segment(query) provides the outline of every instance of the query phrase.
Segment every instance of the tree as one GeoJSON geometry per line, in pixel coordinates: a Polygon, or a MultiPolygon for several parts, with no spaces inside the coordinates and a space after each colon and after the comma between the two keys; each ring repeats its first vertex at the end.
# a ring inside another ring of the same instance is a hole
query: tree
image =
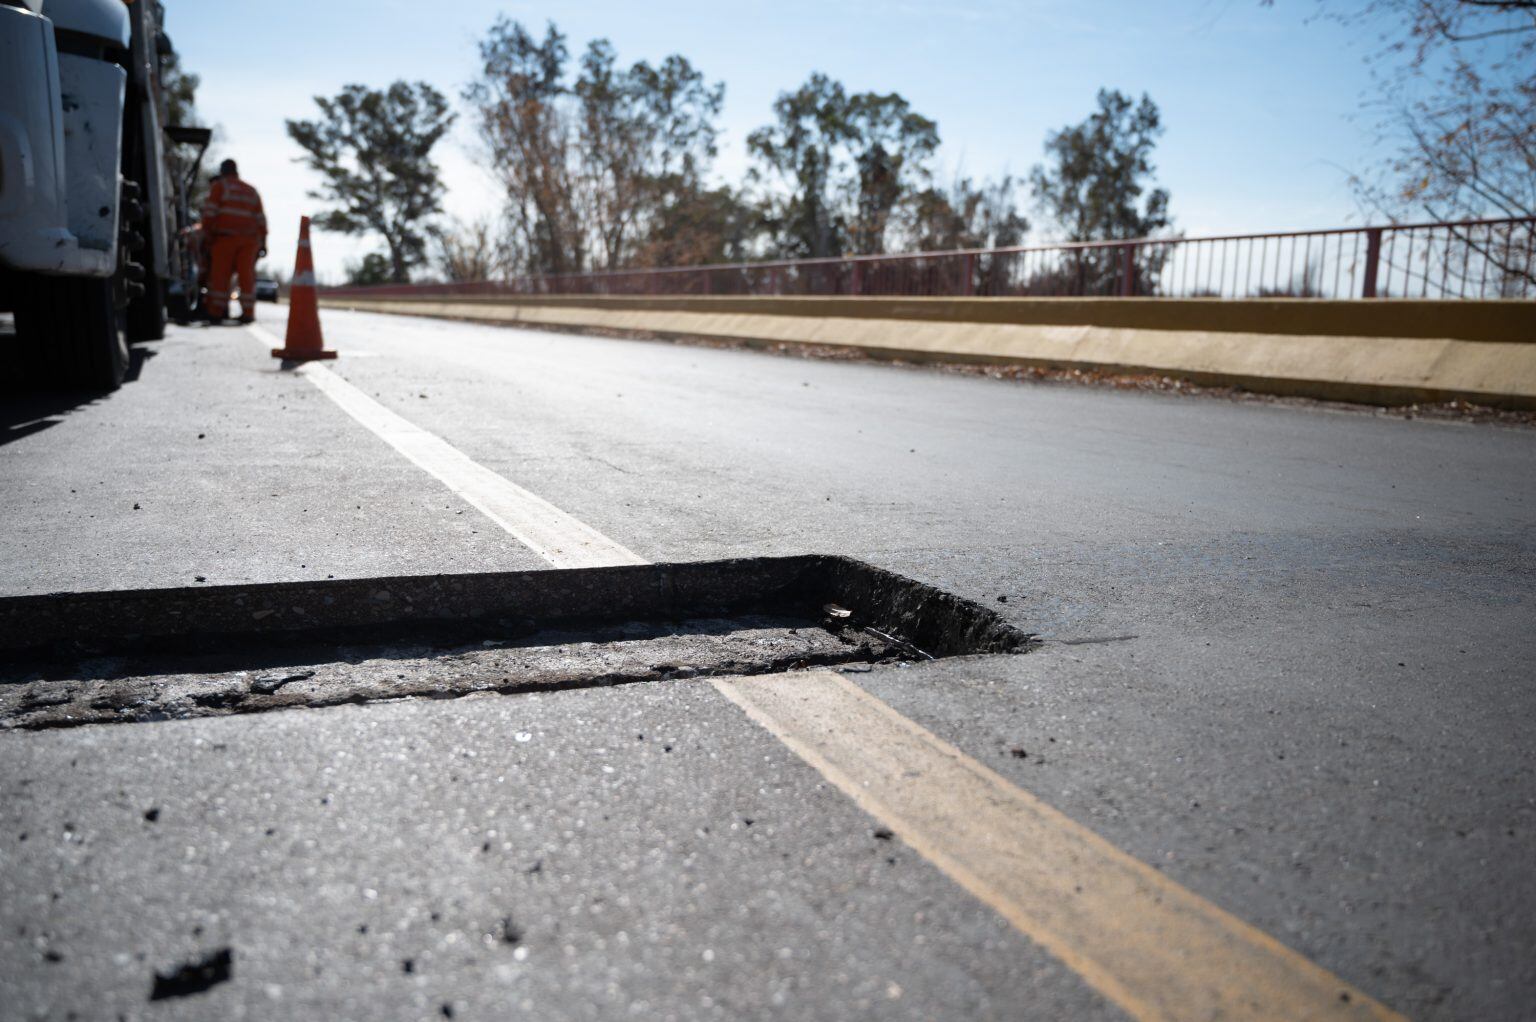
{"type": "MultiPolygon", "coordinates": [[[[1020,245],[1029,227],[1028,221],[1017,209],[1016,198],[1019,185],[1009,174],[998,180],[975,183],[970,178],[959,178],[947,189],[927,188],[915,197],[906,231],[910,247],[918,251],[946,251],[960,249],[988,249],[1020,245]]],[[[1002,295],[1012,290],[1016,258],[1006,255],[981,254],[961,265],[952,260],[937,263],[932,272],[954,274],[951,285],[963,288],[960,266],[967,266],[974,275],[971,285],[978,295],[1002,295]]]]}
{"type": "Polygon", "coordinates": [[[1386,166],[1388,180],[1355,180],[1368,204],[1390,215],[1418,209],[1438,219],[1485,216],[1536,216],[1536,0],[1368,0],[1349,12],[1327,9],[1336,20],[1357,28],[1374,28],[1381,43],[1369,56],[1384,97],[1382,132],[1400,146],[1386,166]]]}
{"type": "MultiPolygon", "coordinates": [[[[1099,90],[1096,111],[1080,124],[1070,125],[1048,135],[1045,147],[1054,164],[1034,166],[1029,178],[1036,201],[1067,239],[1076,242],[1127,240],[1155,236],[1171,227],[1168,191],[1153,186],[1152,150],[1163,131],[1158,109],[1145,93],[1138,103],[1117,90],[1099,90]]],[[[1118,253],[1099,249],[1075,253],[1069,262],[1046,274],[1053,279],[1037,281],[1033,288],[1050,292],[1097,293],[1108,290],[1123,272],[1118,253]]],[[[1139,253],[1134,272],[1137,293],[1152,293],[1166,256],[1161,249],[1149,248],[1139,253]]]]}
{"type": "Polygon", "coordinates": [[[939,251],[961,249],[979,249],[1014,246],[1021,244],[1029,226],[1028,220],[1017,209],[1016,198],[1019,185],[1010,174],[998,180],[975,183],[971,178],[958,178],[948,190],[929,188],[916,195],[912,208],[911,222],[907,229],[910,247],[918,251],[939,251]]]}
{"type": "MultiPolygon", "coordinates": [[[[1364,207],[1392,219],[1425,216],[1438,221],[1536,216],[1536,0],[1365,0],[1348,10],[1326,2],[1322,8],[1334,19],[1379,40],[1369,59],[1382,99],[1378,107],[1378,130],[1394,152],[1377,169],[1357,174],[1351,180],[1364,207]]],[[[1531,265],[1532,228],[1528,225],[1503,232],[1452,229],[1464,244],[1492,264],[1506,288],[1519,294],[1536,281],[1536,266],[1531,265]]],[[[1481,276],[1482,262],[1462,263],[1461,272],[1481,276]]]]}
{"type": "Polygon", "coordinates": [[[1169,226],[1167,190],[1149,187],[1154,170],[1150,154],[1163,130],[1156,105],[1144,93],[1139,104],[1117,90],[1100,90],[1097,96],[1098,109],[1080,124],[1065,127],[1048,135],[1045,148],[1054,161],[1053,167],[1037,165],[1029,175],[1036,201],[1072,242],[1101,241],[1149,237],[1169,226]]]}
{"type": "MultiPolygon", "coordinates": [[[[195,126],[200,123],[195,106],[197,90],[200,84],[200,76],[185,70],[181,65],[180,56],[174,49],[169,48],[159,55],[161,98],[165,105],[165,125],[195,126]]],[[[164,5],[156,3],[157,22],[163,26],[165,22],[164,5]]]]}
{"type": "Polygon", "coordinates": [[[777,254],[789,257],[826,257],[843,253],[846,222],[835,209],[834,190],[840,152],[847,138],[846,112],[847,98],[843,85],[817,72],[795,92],[779,94],[773,105],[776,124],[759,128],[747,137],[748,150],[760,163],[751,170],[752,180],[759,183],[776,178],[783,190],[765,198],[766,221],[774,237],[777,254]]]}
{"type": "MultiPolygon", "coordinates": [[[[159,54],[160,82],[160,98],[163,105],[162,126],[206,126],[196,106],[196,94],[201,82],[200,76],[185,69],[180,56],[173,48],[159,54]]],[[[193,156],[187,149],[173,145],[167,145],[167,157],[177,178],[186,178],[193,172],[193,156]]],[[[195,210],[201,208],[209,184],[205,175],[199,175],[192,180],[188,198],[189,208],[195,210]]],[[[222,132],[214,127],[215,141],[203,155],[202,166],[217,166],[220,161],[218,139],[222,132]]],[[[157,20],[162,27],[166,24],[166,18],[163,4],[156,3],[157,20]]]]}
{"type": "Polygon", "coordinates": [[[322,175],[325,184],[309,195],[338,205],[315,218],[318,227],[348,234],[377,233],[387,246],[391,280],[408,282],[410,268],[426,260],[427,220],[440,211],[443,188],[430,152],[455,120],[443,95],[426,83],[397,81],[382,91],[355,84],[347,86],[333,98],[314,97],[324,118],[317,121],[286,121],[288,135],[306,151],[302,162],[322,175]]]}
{"type": "Polygon", "coordinates": [[[760,212],[736,190],[724,186],[712,189],[698,188],[676,191],[657,211],[644,240],[636,250],[633,265],[644,267],[681,266],[743,261],[748,257],[751,245],[760,228],[760,212]]]}
{"type": "Polygon", "coordinates": [[[750,180],[762,187],[763,222],[770,232],[777,254],[787,257],[825,257],[853,252],[869,255],[885,251],[893,216],[929,178],[928,163],[938,146],[938,125],[917,113],[896,92],[848,94],[841,83],[816,72],[795,92],[782,92],[772,106],[776,120],[746,137],[746,146],[756,160],[750,180]]]}
{"type": "Polygon", "coordinates": [[[559,99],[568,92],[563,71],[568,53],[565,38],[551,22],[542,41],[536,40],[520,23],[502,17],[480,44],[481,76],[465,90],[465,98],[474,105],[479,133],[489,152],[491,164],[505,191],[509,242],[518,260],[532,272],[563,273],[582,270],[585,260],[585,246],[576,206],[571,170],[572,130],[569,115],[559,99]]]}
{"type": "Polygon", "coordinates": [[[353,286],[374,286],[398,281],[393,275],[393,261],[381,253],[369,253],[359,261],[347,263],[344,268],[347,284],[353,286]]]}
{"type": "Polygon", "coordinates": [[[860,93],[849,98],[847,120],[855,153],[857,184],[854,193],[855,211],[849,222],[849,245],[855,254],[877,254],[886,251],[887,235],[898,206],[912,198],[918,184],[929,179],[928,163],[939,145],[937,123],[912,111],[907,101],[897,94],[860,93]]]}
{"type": "Polygon", "coordinates": [[[852,252],[871,254],[884,252],[893,215],[930,177],[928,164],[939,143],[936,123],[912,111],[907,101],[897,94],[858,93],[850,96],[840,83],[816,72],[797,91],[780,94],[773,106],[776,122],[758,129],[748,136],[748,149],[757,162],[750,179],[768,190],[763,200],[765,219],[779,255],[791,257],[826,257],[852,252]]]}
{"type": "Polygon", "coordinates": [[[605,39],[589,44],[574,91],[579,100],[582,191],[602,268],[615,269],[629,262],[634,250],[662,227],[661,218],[689,197],[696,197],[702,192],[702,177],[716,153],[717,120],[723,100],[723,84],[709,85],[684,57],[671,55],[655,68],[642,61],[625,70],[617,70],[615,52],[605,39]]]}
{"type": "Polygon", "coordinates": [[[445,280],[452,283],[485,281],[503,275],[507,268],[507,255],[502,245],[497,240],[495,226],[489,218],[481,218],[467,224],[454,220],[434,230],[433,235],[437,247],[435,263],[445,280]]]}
{"type": "Polygon", "coordinates": [[[644,61],[620,68],[614,48],[604,39],[591,41],[581,57],[574,80],[568,79],[566,37],[551,23],[539,40],[517,21],[501,18],[481,43],[482,70],[464,96],[475,108],[479,132],[505,193],[510,246],[521,266],[534,273],[568,273],[588,268],[613,269],[636,264],[678,233],[680,220],[695,220],[706,192],[703,181],[715,153],[724,85],[711,83],[683,57],[673,54],[654,66],[644,61]]]}

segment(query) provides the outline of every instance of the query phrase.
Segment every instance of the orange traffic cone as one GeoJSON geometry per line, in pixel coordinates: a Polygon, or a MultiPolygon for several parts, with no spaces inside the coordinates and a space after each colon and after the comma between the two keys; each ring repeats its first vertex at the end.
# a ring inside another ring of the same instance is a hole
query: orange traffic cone
{"type": "Polygon", "coordinates": [[[293,361],[336,358],[337,352],[324,349],[319,319],[309,232],[310,217],[301,217],[300,231],[294,274],[290,285],[289,314],[284,348],[272,349],[272,357],[293,361]]]}

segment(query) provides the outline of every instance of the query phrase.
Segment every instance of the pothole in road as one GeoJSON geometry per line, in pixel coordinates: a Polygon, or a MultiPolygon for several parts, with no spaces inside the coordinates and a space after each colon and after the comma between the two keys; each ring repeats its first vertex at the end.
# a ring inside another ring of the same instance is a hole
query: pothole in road
{"type": "Polygon", "coordinates": [[[413,697],[449,698],[480,692],[511,693],[715,675],[753,675],[822,666],[887,663],[1028,650],[1037,641],[984,606],[855,560],[827,555],[601,568],[63,594],[0,600],[0,728],[40,729],[98,723],[151,721],[413,697]]]}

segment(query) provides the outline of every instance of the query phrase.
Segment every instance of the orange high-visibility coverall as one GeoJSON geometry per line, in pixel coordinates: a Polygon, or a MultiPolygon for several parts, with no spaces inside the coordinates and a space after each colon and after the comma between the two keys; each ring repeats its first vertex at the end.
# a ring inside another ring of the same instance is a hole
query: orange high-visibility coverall
{"type": "Polygon", "coordinates": [[[202,212],[202,227],[211,247],[211,263],[206,308],[211,319],[220,320],[227,315],[232,275],[238,275],[243,321],[253,321],[255,317],[255,266],[259,251],[265,248],[267,225],[260,197],[254,188],[233,175],[216,178],[212,184],[202,212]]]}

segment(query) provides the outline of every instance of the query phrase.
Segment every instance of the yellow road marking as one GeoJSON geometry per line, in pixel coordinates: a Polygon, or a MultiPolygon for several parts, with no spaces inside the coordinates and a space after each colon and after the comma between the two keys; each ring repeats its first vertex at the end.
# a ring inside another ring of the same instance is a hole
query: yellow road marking
{"type": "MultiPolygon", "coordinates": [[[[1138,1020],[1323,1020],[1403,1018],[1262,932],[1194,894],[967,756],[834,672],[812,672],[712,680],[717,689],[897,836],[1138,1020]]],[[[301,372],[344,409],[419,466],[457,491],[496,523],[556,567],[641,563],[645,560],[585,524],[468,458],[446,442],[391,412],[328,370],[312,363],[301,372]]],[[[272,334],[253,326],[257,340],[276,341],[272,334]]]]}
{"type": "Polygon", "coordinates": [[[1398,1015],[1265,934],[1182,887],[967,756],[833,671],[714,680],[715,687],[896,835],[1137,1020],[1252,1019],[1401,1019],[1398,1015]]]}

